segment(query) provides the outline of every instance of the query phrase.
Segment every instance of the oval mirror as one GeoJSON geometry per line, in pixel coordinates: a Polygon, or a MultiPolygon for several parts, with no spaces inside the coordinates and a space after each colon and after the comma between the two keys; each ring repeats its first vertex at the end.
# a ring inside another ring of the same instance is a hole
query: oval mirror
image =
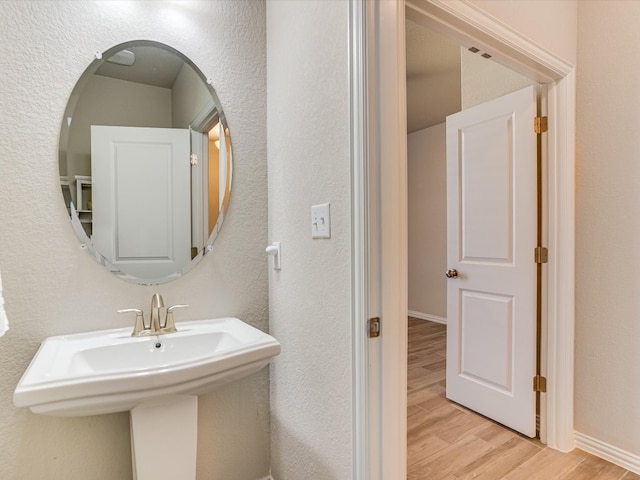
{"type": "Polygon", "coordinates": [[[232,173],[231,143],[228,126],[215,91],[198,68],[185,56],[171,47],[153,41],[133,41],[119,45],[99,54],[79,79],[69,99],[61,127],[59,147],[59,169],[62,192],[71,223],[83,247],[102,265],[125,280],[140,284],[163,284],[186,273],[211,249],[228,207],[232,173]]]}

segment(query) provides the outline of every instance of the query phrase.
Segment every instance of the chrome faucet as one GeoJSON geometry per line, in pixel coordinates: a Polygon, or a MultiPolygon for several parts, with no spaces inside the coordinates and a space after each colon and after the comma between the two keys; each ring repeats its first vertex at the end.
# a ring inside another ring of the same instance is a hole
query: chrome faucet
{"type": "Polygon", "coordinates": [[[177,304],[166,309],[166,316],[164,324],[160,324],[160,309],[165,307],[161,294],[155,293],[152,298],[151,307],[151,316],[149,326],[146,326],[143,316],[142,310],[138,309],[125,309],[117,310],[117,313],[126,313],[131,312],[136,313],[136,318],[132,336],[156,335],[177,332],[175,325],[173,314],[173,309],[187,307],[190,305],[177,304]]]}

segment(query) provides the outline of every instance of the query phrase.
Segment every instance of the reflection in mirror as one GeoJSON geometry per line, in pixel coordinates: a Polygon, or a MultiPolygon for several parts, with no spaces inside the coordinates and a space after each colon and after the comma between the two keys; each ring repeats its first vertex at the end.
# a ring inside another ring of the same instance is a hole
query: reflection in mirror
{"type": "Polygon", "coordinates": [[[198,68],[186,57],[171,47],[152,41],[133,41],[111,48],[91,64],[78,81],[69,99],[61,128],[59,151],[60,180],[65,204],[73,227],[83,247],[100,263],[123,279],[140,284],[160,284],[179,277],[187,272],[210,250],[220,228],[229,203],[232,166],[231,141],[223,111],[214,91],[198,68]]]}

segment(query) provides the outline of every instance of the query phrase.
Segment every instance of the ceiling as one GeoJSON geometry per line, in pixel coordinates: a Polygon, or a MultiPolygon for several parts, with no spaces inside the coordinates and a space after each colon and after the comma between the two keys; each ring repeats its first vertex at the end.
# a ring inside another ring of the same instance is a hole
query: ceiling
{"type": "Polygon", "coordinates": [[[132,66],[128,66],[112,63],[108,59],[96,70],[95,74],[104,76],[138,83],[166,88],[172,88],[175,81],[184,63],[182,58],[168,50],[154,46],[131,46],[126,49],[134,54],[135,60],[132,66]]]}
{"type": "Polygon", "coordinates": [[[411,133],[444,122],[447,115],[457,112],[461,110],[461,85],[460,46],[410,20],[406,20],[406,54],[407,102],[407,131],[411,133]]]}

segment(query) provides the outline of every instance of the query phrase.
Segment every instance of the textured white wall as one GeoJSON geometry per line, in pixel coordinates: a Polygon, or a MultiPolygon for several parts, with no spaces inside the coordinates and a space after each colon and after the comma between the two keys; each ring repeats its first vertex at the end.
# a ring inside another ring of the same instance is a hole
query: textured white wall
{"type": "MultiPolygon", "coordinates": [[[[131,478],[128,414],[119,414],[81,418],[59,418],[40,416],[12,407],[12,391],[43,338],[51,335],[130,325],[131,319],[115,314],[117,308],[138,307],[148,310],[152,292],[159,291],[167,303],[189,303],[192,308],[180,312],[178,320],[234,315],[266,330],[268,315],[267,269],[264,248],[266,241],[266,40],[264,2],[219,1],[176,2],[2,1],[0,7],[0,259],[7,311],[12,327],[0,341],[0,478],[10,480],[125,480],[131,478]],[[229,213],[212,253],[184,278],[159,287],[135,286],[113,277],[81,250],[67,219],[58,183],[57,139],[66,101],[77,79],[92,60],[94,52],[131,39],[150,39],[170,44],[192,59],[213,81],[228,118],[234,142],[234,183],[229,213]]],[[[269,434],[268,371],[263,371],[200,399],[198,479],[250,480],[266,476],[269,468],[269,434]]],[[[158,455],[167,455],[172,445],[158,445],[158,455]]]]}
{"type": "Polygon", "coordinates": [[[276,480],[341,480],[351,478],[351,388],[352,382],[351,353],[350,184],[348,50],[348,1],[296,1],[268,0],[267,7],[269,240],[282,242],[282,271],[270,273],[270,328],[282,344],[282,352],[272,365],[271,378],[272,470],[276,480]],[[332,238],[327,240],[311,240],[310,205],[331,202],[332,238]]]}
{"type": "Polygon", "coordinates": [[[446,318],[446,291],[447,285],[445,276],[447,255],[446,188],[446,125],[444,123],[415,132],[407,136],[408,199],[408,253],[409,257],[408,272],[408,307],[410,311],[446,318]]]}
{"type": "Polygon", "coordinates": [[[640,418],[637,413],[640,402],[640,322],[640,284],[638,247],[640,236],[640,150],[640,97],[637,92],[640,84],[640,54],[637,49],[640,38],[638,23],[640,16],[640,2],[608,1],[579,2],[578,68],[577,75],[577,152],[576,265],[576,347],[575,430],[640,456],[640,418]]]}

